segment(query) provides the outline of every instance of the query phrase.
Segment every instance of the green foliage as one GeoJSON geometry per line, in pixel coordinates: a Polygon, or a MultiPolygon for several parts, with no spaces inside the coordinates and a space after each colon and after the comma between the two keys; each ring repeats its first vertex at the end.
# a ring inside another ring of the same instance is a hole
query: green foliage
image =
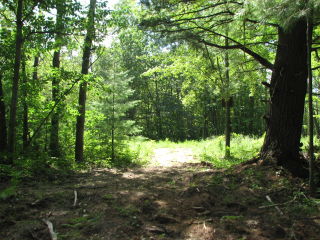
{"type": "Polygon", "coordinates": [[[132,140],[128,141],[128,146],[130,150],[133,155],[133,162],[135,165],[139,165],[141,166],[145,165],[149,163],[154,153],[153,154],[154,145],[152,142],[144,140],[132,140]]]}
{"type": "Polygon", "coordinates": [[[129,205],[125,207],[117,206],[116,209],[122,217],[131,217],[139,213],[139,209],[138,209],[134,206],[133,205],[129,205]]]}
{"type": "MultiPolygon", "coordinates": [[[[210,44],[221,46],[226,45],[226,35],[231,46],[245,46],[270,62],[275,59],[277,42],[277,29],[273,25],[289,26],[292,21],[310,16],[312,11],[317,16],[320,6],[317,0],[303,1],[284,0],[260,1],[256,0],[239,3],[235,1],[142,1],[141,6],[130,0],[121,1],[111,13],[107,8],[106,1],[98,1],[95,34],[96,38],[91,73],[84,77],[80,75],[83,36],[88,20],[85,16],[88,9],[74,0],[27,1],[23,10],[25,18],[23,29],[24,41],[23,53],[26,66],[25,76],[27,81],[19,86],[22,93],[18,102],[17,149],[19,156],[14,166],[0,165],[0,179],[12,178],[19,179],[34,177],[54,179],[57,172],[92,166],[115,167],[147,164],[152,157],[154,149],[160,147],[191,147],[201,160],[210,162],[217,167],[228,167],[256,156],[262,143],[261,136],[266,129],[262,117],[266,110],[269,94],[260,82],[270,80],[271,72],[262,67],[249,56],[235,47],[227,52],[222,48],[211,48],[210,44]],[[78,167],[74,162],[75,123],[78,112],[78,92],[74,90],[84,81],[88,83],[84,147],[87,162],[78,167]],[[48,151],[52,109],[59,113],[59,137],[61,158],[49,158],[48,151]],[[233,99],[231,115],[233,133],[231,145],[231,158],[224,159],[225,147],[223,134],[226,120],[224,103],[231,95],[233,99]],[[59,81],[59,104],[53,109],[55,103],[52,98],[52,78],[59,81]],[[52,69],[52,52],[61,49],[61,68],[52,69]],[[29,147],[23,151],[22,127],[27,121],[29,147]],[[98,47],[107,32],[113,33],[105,42],[107,46],[98,47]],[[40,66],[34,69],[33,64],[35,55],[40,57],[40,66]],[[22,104],[27,104],[28,120],[23,119],[24,111],[22,104]],[[56,8],[63,9],[59,22],[55,15],[56,8]],[[230,67],[224,66],[228,54],[230,67]],[[32,77],[35,72],[39,75],[36,80],[32,77]],[[227,69],[231,78],[226,80],[227,69]]],[[[6,112],[10,109],[12,69],[14,58],[12,51],[16,34],[14,29],[16,2],[6,1],[0,4],[0,73],[3,83],[6,112]]],[[[319,99],[315,97],[316,110],[315,119],[319,118],[319,99]]],[[[315,53],[312,58],[314,68],[318,66],[319,58],[315,53]]],[[[314,28],[315,39],[319,34],[319,27],[314,28]]],[[[319,81],[319,69],[315,73],[315,82],[319,81]]],[[[308,143],[303,139],[305,148],[308,143]]],[[[1,157],[7,153],[0,153],[1,157]]]]}
{"type": "Polygon", "coordinates": [[[227,159],[224,158],[224,151],[225,153],[224,144],[224,136],[213,137],[212,139],[201,141],[198,146],[198,154],[202,160],[207,161],[211,163],[216,167],[221,167],[223,168],[238,164],[252,158],[257,156],[262,145],[263,138],[259,138],[244,136],[237,134],[233,134],[231,142],[231,158],[227,159]]]}
{"type": "Polygon", "coordinates": [[[243,218],[243,216],[238,216],[226,215],[220,218],[222,219],[219,220],[223,221],[227,221],[225,222],[229,221],[233,221],[242,220],[243,218]]]}
{"type": "Polygon", "coordinates": [[[299,191],[294,192],[294,193],[292,201],[289,201],[285,206],[286,211],[292,216],[295,217],[308,216],[312,216],[319,213],[320,208],[320,204],[319,200],[310,198],[307,197],[304,192],[300,191],[299,191]]]}
{"type": "Polygon", "coordinates": [[[97,72],[98,77],[95,83],[96,89],[92,89],[92,94],[93,100],[88,108],[87,115],[87,131],[85,136],[87,145],[87,159],[94,164],[109,166],[125,166],[130,164],[132,160],[132,155],[126,145],[127,138],[138,133],[139,129],[136,125],[134,120],[128,118],[128,114],[135,105],[137,101],[131,100],[131,96],[133,95],[133,91],[130,86],[131,82],[131,78],[122,70],[120,66],[115,63],[117,56],[115,52],[110,49],[102,56],[98,63],[97,72]]]}
{"type": "Polygon", "coordinates": [[[0,200],[5,200],[15,195],[16,193],[16,187],[17,186],[13,185],[9,187],[8,187],[3,190],[0,191],[0,200]]]}
{"type": "Polygon", "coordinates": [[[191,148],[196,157],[201,161],[205,161],[211,163],[216,167],[221,168],[227,168],[256,157],[262,145],[263,137],[257,138],[256,137],[244,136],[240,134],[233,134],[231,144],[231,158],[227,159],[224,158],[224,136],[214,136],[206,140],[196,141],[173,142],[167,139],[162,141],[156,141],[150,140],[140,137],[132,138],[129,142],[130,150],[136,154],[136,160],[142,164],[149,164],[156,148],[191,148]]]}

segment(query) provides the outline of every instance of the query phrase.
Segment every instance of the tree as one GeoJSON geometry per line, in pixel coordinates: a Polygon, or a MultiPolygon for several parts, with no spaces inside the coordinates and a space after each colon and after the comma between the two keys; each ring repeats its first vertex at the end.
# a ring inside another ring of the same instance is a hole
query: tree
{"type": "Polygon", "coordinates": [[[309,164],[309,181],[310,191],[313,196],[316,192],[316,186],[314,174],[315,170],[314,163],[314,139],[313,141],[314,135],[314,119],[313,114],[314,116],[313,101],[313,92],[312,59],[311,50],[312,46],[312,37],[313,27],[312,10],[310,16],[306,16],[307,24],[307,29],[306,33],[307,43],[307,57],[308,79],[308,99],[309,121],[309,159],[310,157],[309,164]]]}
{"type": "Polygon", "coordinates": [[[8,149],[12,156],[11,160],[13,159],[15,154],[16,140],[16,125],[18,97],[18,93],[20,73],[21,56],[23,40],[22,30],[23,26],[23,8],[24,0],[18,0],[17,4],[16,21],[16,27],[15,48],[15,52],[14,69],[12,83],[12,91],[10,109],[10,115],[8,135],[8,149]]]}
{"type": "MultiPolygon", "coordinates": [[[[1,63],[0,70],[0,154],[2,154],[2,164],[6,160],[4,156],[7,150],[8,145],[7,144],[7,125],[6,110],[7,104],[5,100],[5,76],[8,71],[11,67],[11,51],[10,53],[12,39],[10,31],[4,28],[8,23],[8,19],[1,19],[0,24],[1,28],[0,29],[0,59],[1,63]]],[[[0,11],[4,13],[2,9],[0,11]]]]}
{"type": "Polygon", "coordinates": [[[22,95],[23,115],[23,132],[22,136],[23,146],[23,151],[25,151],[28,146],[30,132],[29,131],[29,115],[28,100],[27,102],[28,96],[28,75],[26,71],[26,56],[27,55],[23,54],[22,59],[22,67],[21,65],[22,71],[21,70],[22,80],[22,95]]]}
{"type": "Polygon", "coordinates": [[[17,143],[16,139],[17,129],[17,118],[19,85],[20,77],[21,60],[23,55],[23,51],[22,47],[29,36],[33,34],[32,29],[32,24],[25,24],[26,22],[30,23],[36,19],[33,14],[36,7],[42,8],[41,3],[46,6],[46,3],[44,3],[39,0],[33,1],[31,2],[23,0],[19,0],[14,2],[10,1],[6,1],[1,5],[5,10],[8,9],[11,11],[4,11],[3,15],[8,22],[10,22],[10,17],[15,16],[15,25],[8,26],[9,30],[10,27],[15,29],[14,36],[15,34],[14,47],[15,51],[14,58],[13,71],[10,106],[8,134],[8,151],[11,155],[9,157],[11,164],[16,156],[16,147],[17,143]]]}
{"type": "Polygon", "coordinates": [[[302,12],[309,7],[304,0],[297,3],[288,0],[283,2],[271,1],[264,1],[257,7],[255,1],[231,1],[195,2],[187,2],[165,1],[158,4],[153,2],[154,13],[162,8],[166,10],[160,19],[153,15],[143,22],[144,26],[150,26],[158,31],[168,34],[172,34],[178,39],[201,43],[208,46],[223,49],[238,49],[249,55],[264,67],[272,71],[270,84],[265,84],[269,87],[270,97],[270,111],[265,117],[267,121],[267,131],[264,143],[259,156],[266,163],[276,163],[285,167],[297,176],[305,176],[304,163],[301,159],[299,153],[300,140],[307,82],[307,47],[306,36],[307,24],[302,12]],[[246,36],[242,37],[236,29],[243,25],[249,30],[247,34],[252,37],[249,43],[246,36]],[[254,25],[258,28],[266,27],[265,34],[260,37],[252,31],[254,25]],[[226,35],[222,32],[226,24],[230,24],[232,21],[234,28],[230,29],[230,36],[226,35]],[[276,14],[279,9],[291,7],[286,16],[280,16],[276,14]],[[260,17],[270,13],[274,13],[268,22],[260,17]],[[225,45],[222,39],[230,41],[230,45],[225,45]],[[272,53],[276,56],[272,65],[272,53]],[[289,19],[286,23],[282,18],[289,19]],[[273,45],[276,40],[276,46],[273,45]]]}
{"type": "MultiPolygon", "coordinates": [[[[75,152],[75,156],[76,162],[83,162],[84,160],[83,152],[84,146],[84,136],[85,114],[86,97],[87,91],[87,79],[84,79],[80,84],[79,92],[78,113],[76,127],[76,135],[75,152]]],[[[94,23],[95,25],[95,20],[96,0],[90,0],[90,5],[88,14],[87,31],[86,37],[84,43],[83,55],[82,62],[82,68],[81,72],[85,77],[89,72],[90,62],[91,50],[94,39],[95,34],[94,23]]]]}
{"type": "Polygon", "coordinates": [[[2,75],[0,72],[0,153],[3,153],[7,148],[7,134],[6,119],[6,115],[5,117],[6,110],[4,100],[3,88],[2,83],[2,75]]]}
{"type": "MultiPolygon", "coordinates": [[[[56,10],[56,14],[55,25],[53,30],[54,40],[53,49],[54,51],[52,61],[53,74],[52,75],[52,101],[55,105],[60,99],[62,90],[61,85],[63,68],[60,68],[61,62],[61,50],[64,45],[71,48],[72,44],[72,35],[76,35],[80,28],[81,22],[78,18],[79,10],[79,4],[72,0],[64,1],[66,0],[57,0],[53,2],[53,5],[56,10]]],[[[61,104],[57,104],[57,106],[51,115],[50,140],[49,149],[51,157],[57,157],[61,156],[61,151],[59,141],[59,136],[60,128],[59,124],[61,116],[61,110],[62,112],[61,104]]]]}
{"type": "MultiPolygon", "coordinates": [[[[232,130],[231,129],[231,121],[230,114],[231,116],[231,111],[232,97],[231,99],[229,88],[230,90],[230,67],[229,54],[227,50],[225,53],[225,76],[226,96],[224,100],[225,102],[226,115],[225,130],[225,158],[230,158],[230,150],[231,134],[232,130]]],[[[225,40],[225,46],[228,47],[229,45],[229,41],[227,37],[225,40]]],[[[226,36],[228,37],[228,30],[226,36]]],[[[228,26],[227,26],[227,30],[230,27],[228,26]]]]}
{"type": "Polygon", "coordinates": [[[121,46],[117,43],[113,43],[110,50],[107,51],[100,59],[97,65],[96,71],[98,76],[101,78],[100,83],[100,95],[98,100],[95,104],[98,111],[104,115],[100,122],[95,128],[98,128],[101,142],[100,144],[104,146],[103,150],[112,165],[120,165],[123,160],[125,151],[126,151],[125,142],[129,137],[134,135],[139,132],[135,122],[129,118],[129,112],[138,102],[129,98],[133,95],[133,91],[130,86],[132,80],[125,71],[124,72],[119,62],[119,55],[121,46]]]}
{"type": "MultiPolygon", "coordinates": [[[[63,36],[62,34],[64,26],[64,18],[66,7],[64,1],[56,0],[56,7],[57,13],[56,17],[55,36],[55,49],[53,55],[52,66],[54,70],[54,75],[52,79],[52,100],[55,104],[57,102],[60,96],[60,79],[59,75],[60,61],[61,48],[63,44],[63,36]]],[[[59,108],[57,107],[51,116],[51,123],[50,142],[50,146],[49,146],[51,157],[60,157],[59,140],[59,108]]]]}

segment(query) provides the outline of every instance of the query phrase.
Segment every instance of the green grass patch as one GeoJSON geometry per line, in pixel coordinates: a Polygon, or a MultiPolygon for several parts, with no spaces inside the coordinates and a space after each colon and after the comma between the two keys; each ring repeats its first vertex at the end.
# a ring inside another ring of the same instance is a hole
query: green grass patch
{"type": "Polygon", "coordinates": [[[157,141],[151,140],[141,137],[137,137],[130,140],[128,144],[130,149],[136,156],[136,162],[142,165],[150,163],[155,149],[160,148],[191,148],[195,157],[201,161],[209,162],[218,168],[226,168],[248,160],[254,157],[258,154],[263,142],[263,138],[252,137],[233,133],[231,140],[231,157],[227,159],[224,157],[225,153],[225,140],[224,136],[213,136],[208,139],[199,141],[193,140],[181,142],[172,142],[168,140],[157,141]]]}
{"type": "Polygon", "coordinates": [[[233,134],[231,140],[231,145],[230,149],[231,153],[231,158],[224,158],[225,152],[225,140],[224,136],[219,136],[203,141],[199,142],[197,152],[201,160],[212,163],[215,167],[222,168],[226,168],[240,163],[248,160],[254,157],[258,154],[263,142],[263,138],[259,138],[247,136],[245,136],[238,134],[233,134]]]}
{"type": "Polygon", "coordinates": [[[117,206],[116,209],[122,217],[129,217],[134,216],[138,214],[139,214],[139,208],[138,210],[135,206],[131,205],[129,205],[125,207],[119,206],[117,206]]]}

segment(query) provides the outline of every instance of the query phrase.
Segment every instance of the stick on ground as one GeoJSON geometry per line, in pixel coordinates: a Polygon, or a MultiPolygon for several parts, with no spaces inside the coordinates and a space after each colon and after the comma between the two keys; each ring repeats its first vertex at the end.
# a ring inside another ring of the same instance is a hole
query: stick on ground
{"type": "Polygon", "coordinates": [[[43,221],[47,226],[49,230],[50,234],[52,240],[58,240],[57,235],[54,231],[53,229],[53,225],[52,222],[47,219],[43,219],[43,221]]]}

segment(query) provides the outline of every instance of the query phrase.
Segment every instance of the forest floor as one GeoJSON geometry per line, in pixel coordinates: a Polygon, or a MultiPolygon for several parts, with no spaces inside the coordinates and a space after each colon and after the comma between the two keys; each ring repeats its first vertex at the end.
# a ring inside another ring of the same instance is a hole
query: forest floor
{"type": "Polygon", "coordinates": [[[207,163],[200,162],[194,157],[191,148],[161,148],[154,151],[153,161],[147,166],[139,168],[115,169],[96,169],[83,173],[77,173],[63,177],[59,176],[53,181],[26,181],[17,188],[15,194],[5,200],[0,200],[0,240],[49,240],[54,239],[49,233],[47,225],[51,223],[58,240],[138,240],[165,239],[188,240],[259,240],[270,239],[317,240],[320,235],[319,202],[308,198],[303,194],[305,185],[301,180],[290,177],[285,171],[268,166],[261,166],[255,163],[239,165],[229,169],[216,169],[207,163]]]}

